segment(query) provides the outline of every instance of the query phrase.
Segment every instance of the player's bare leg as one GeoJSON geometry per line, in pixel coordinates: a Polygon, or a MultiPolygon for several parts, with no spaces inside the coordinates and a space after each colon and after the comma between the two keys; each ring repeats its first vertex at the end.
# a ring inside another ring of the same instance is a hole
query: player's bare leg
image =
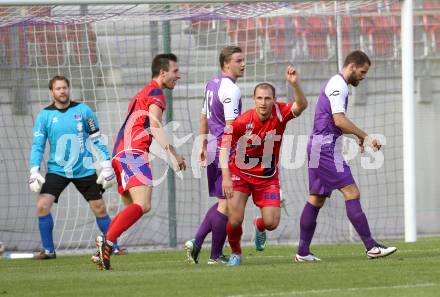
{"type": "Polygon", "coordinates": [[[308,201],[304,207],[300,219],[300,240],[297,253],[294,259],[297,262],[314,262],[321,260],[310,252],[310,246],[316,227],[316,223],[319,211],[324,205],[326,200],[326,196],[316,195],[310,195],[308,201]]]}
{"type": "Polygon", "coordinates": [[[363,242],[366,249],[366,254],[369,259],[376,258],[385,257],[394,253],[398,249],[395,247],[387,247],[376,242],[372,237],[367,218],[365,214],[362,209],[360,202],[360,195],[359,190],[356,184],[351,184],[347,186],[340,189],[343,194],[345,199],[346,209],[347,216],[363,242]]]}
{"type": "Polygon", "coordinates": [[[240,244],[242,232],[242,223],[244,219],[245,208],[250,193],[246,193],[238,191],[234,191],[232,198],[228,199],[228,210],[229,214],[227,227],[226,229],[229,243],[231,247],[232,253],[228,262],[226,266],[236,266],[240,265],[241,261],[241,248],[240,244]]]}

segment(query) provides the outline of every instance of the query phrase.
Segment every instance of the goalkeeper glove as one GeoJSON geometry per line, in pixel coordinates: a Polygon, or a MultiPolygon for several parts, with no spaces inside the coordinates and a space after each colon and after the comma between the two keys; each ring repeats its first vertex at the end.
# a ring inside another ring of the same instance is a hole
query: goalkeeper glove
{"type": "Polygon", "coordinates": [[[45,180],[43,176],[39,173],[39,167],[32,167],[30,171],[29,186],[31,191],[34,192],[39,193],[41,190],[42,186],[45,182],[45,180]]]}
{"type": "Polygon", "coordinates": [[[105,160],[100,163],[102,169],[97,179],[97,184],[101,184],[104,190],[110,188],[115,182],[115,174],[111,164],[111,160],[105,160]]]}

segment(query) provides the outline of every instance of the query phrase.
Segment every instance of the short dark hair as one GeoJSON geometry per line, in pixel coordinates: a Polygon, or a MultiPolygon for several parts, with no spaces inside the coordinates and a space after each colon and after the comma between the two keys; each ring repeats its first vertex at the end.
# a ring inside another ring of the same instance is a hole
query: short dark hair
{"type": "Polygon", "coordinates": [[[219,58],[220,67],[223,69],[225,62],[229,62],[230,61],[233,54],[238,53],[242,53],[242,49],[240,47],[236,46],[228,46],[224,48],[223,48],[220,53],[219,58]]]}
{"type": "Polygon", "coordinates": [[[371,66],[371,62],[369,58],[364,52],[359,50],[356,50],[347,55],[344,62],[343,67],[345,67],[352,63],[353,63],[357,66],[362,66],[366,63],[368,63],[369,66],[371,66]]]}
{"type": "Polygon", "coordinates": [[[51,90],[53,89],[53,85],[55,82],[56,81],[65,81],[68,87],[70,88],[70,83],[68,79],[64,76],[56,75],[58,76],[55,76],[50,80],[48,86],[50,91],[51,90]]]}
{"type": "Polygon", "coordinates": [[[254,94],[253,92],[254,97],[255,97],[257,89],[261,88],[264,89],[271,89],[273,94],[274,99],[276,96],[276,94],[275,87],[271,84],[267,82],[263,82],[258,84],[257,84],[254,89],[254,94]]]}
{"type": "Polygon", "coordinates": [[[173,61],[177,63],[178,61],[177,56],[171,53],[162,53],[164,54],[159,54],[155,56],[152,62],[151,70],[152,72],[152,78],[156,77],[160,74],[160,70],[168,71],[169,69],[169,61],[173,61]]]}

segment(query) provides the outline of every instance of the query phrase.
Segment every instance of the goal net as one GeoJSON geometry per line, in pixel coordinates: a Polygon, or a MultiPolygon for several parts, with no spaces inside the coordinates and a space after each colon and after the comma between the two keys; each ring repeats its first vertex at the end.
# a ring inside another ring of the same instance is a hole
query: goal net
{"type": "MultiPolygon", "coordinates": [[[[150,64],[154,55],[167,50],[169,40],[170,50],[178,56],[182,77],[173,93],[172,121],[166,128],[176,145],[188,161],[189,169],[171,185],[166,177],[168,169],[159,152],[152,162],[154,178],[158,182],[153,192],[152,210],[121,237],[119,244],[133,248],[164,248],[185,242],[193,237],[208,208],[215,202],[208,196],[205,170],[199,167],[196,156],[199,113],[201,109],[205,83],[219,72],[218,55],[223,46],[234,44],[243,47],[246,59],[245,76],[237,81],[243,95],[244,111],[252,106],[252,91],[257,82],[268,81],[276,85],[279,101],[292,95],[285,82],[284,73],[286,63],[293,63],[298,70],[310,107],[301,117],[289,124],[284,140],[280,165],[283,205],[281,222],[277,230],[269,233],[269,243],[296,243],[299,236],[299,217],[308,195],[306,143],[313,124],[314,106],[321,87],[327,79],[338,71],[338,59],[355,49],[362,49],[371,57],[372,67],[366,80],[351,95],[347,115],[368,132],[383,135],[385,139],[382,164],[372,170],[382,155],[366,154],[361,157],[348,139],[345,144],[348,159],[362,195],[363,206],[369,220],[373,234],[379,238],[395,238],[403,235],[403,193],[400,50],[400,5],[398,1],[344,1],[266,2],[239,4],[200,3],[184,4],[0,6],[0,159],[3,167],[0,173],[0,240],[11,250],[33,250],[40,247],[36,210],[36,195],[28,190],[29,160],[33,124],[37,113],[51,102],[47,85],[52,75],[64,75],[70,79],[73,100],[87,103],[96,112],[111,152],[116,134],[126,115],[128,103],[134,94],[151,79],[150,64]],[[174,227],[176,233],[175,242],[169,237],[174,227]]],[[[54,238],[58,251],[70,252],[92,248],[98,231],[93,213],[72,184],[65,190],[52,210],[55,223],[54,238]]],[[[343,242],[360,240],[350,228],[341,194],[335,193],[321,212],[314,242],[343,242]]],[[[111,217],[124,208],[114,187],[103,194],[111,217]]],[[[252,217],[260,212],[249,201],[245,219],[243,241],[252,242],[253,236],[252,217]]],[[[428,33],[428,41],[416,40],[416,54],[439,50],[428,33]]],[[[42,172],[47,169],[42,162],[42,172]]]]}

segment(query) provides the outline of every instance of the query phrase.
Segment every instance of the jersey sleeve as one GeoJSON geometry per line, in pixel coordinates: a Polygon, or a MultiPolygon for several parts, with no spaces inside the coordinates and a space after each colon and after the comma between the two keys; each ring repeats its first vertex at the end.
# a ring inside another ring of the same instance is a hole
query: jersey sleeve
{"type": "Polygon", "coordinates": [[[278,105],[282,119],[282,122],[286,123],[296,117],[292,110],[292,105],[293,107],[294,102],[287,103],[281,102],[277,102],[278,105]]]}
{"type": "Polygon", "coordinates": [[[47,115],[45,111],[41,111],[38,115],[33,128],[33,141],[31,151],[30,163],[30,167],[39,167],[44,154],[45,146],[47,139],[47,125],[46,127],[47,119],[47,115]]]}
{"type": "Polygon", "coordinates": [[[230,125],[225,126],[224,131],[220,145],[220,149],[225,149],[229,147],[230,148],[235,146],[242,135],[244,135],[244,125],[241,120],[240,118],[236,118],[230,125]]]}
{"type": "Polygon", "coordinates": [[[222,84],[220,91],[219,89],[220,100],[223,106],[224,112],[225,121],[234,120],[238,116],[240,112],[239,107],[241,99],[241,93],[237,85],[231,82],[226,84],[222,84]]]}
{"type": "Polygon", "coordinates": [[[345,100],[348,95],[348,87],[344,80],[338,75],[330,79],[325,89],[325,93],[330,102],[332,114],[339,113],[345,113],[345,100]]]}
{"type": "Polygon", "coordinates": [[[147,110],[146,108],[147,111],[149,107],[151,105],[156,105],[164,111],[166,108],[166,99],[161,88],[157,88],[155,89],[150,90],[148,94],[146,94],[145,102],[147,106],[147,110]]]}
{"type": "Polygon", "coordinates": [[[84,104],[84,109],[86,124],[86,131],[88,134],[91,141],[95,147],[98,153],[100,161],[106,160],[110,160],[110,156],[107,147],[103,138],[101,134],[98,120],[94,112],[90,108],[90,107],[84,104]]]}

